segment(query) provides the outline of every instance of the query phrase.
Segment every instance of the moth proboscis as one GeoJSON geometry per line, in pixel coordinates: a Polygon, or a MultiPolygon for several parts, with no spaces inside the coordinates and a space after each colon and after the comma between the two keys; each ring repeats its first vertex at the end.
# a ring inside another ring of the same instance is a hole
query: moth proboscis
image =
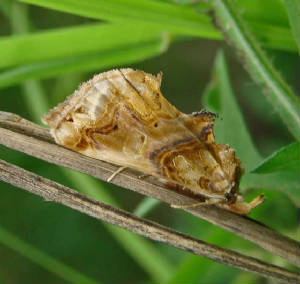
{"type": "Polygon", "coordinates": [[[133,168],[147,175],[151,175],[166,183],[171,184],[200,197],[204,200],[203,204],[212,204],[239,214],[247,214],[264,200],[263,195],[259,196],[249,203],[245,202],[243,197],[238,190],[242,169],[240,160],[236,157],[235,152],[229,145],[215,143],[214,139],[213,130],[215,115],[206,111],[185,114],[179,111],[164,98],[160,90],[162,76],[161,72],[156,76],[140,71],[127,68],[113,70],[96,75],[92,79],[85,83],[62,103],[43,116],[42,121],[51,127],[50,131],[57,143],[85,155],[125,167],[133,168]]]}

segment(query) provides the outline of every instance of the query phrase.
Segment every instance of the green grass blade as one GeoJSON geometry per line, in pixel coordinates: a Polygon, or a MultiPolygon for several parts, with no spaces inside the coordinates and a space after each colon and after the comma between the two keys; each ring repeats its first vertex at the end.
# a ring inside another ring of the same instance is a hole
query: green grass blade
{"type": "Polygon", "coordinates": [[[156,199],[149,197],[145,197],[138,205],[136,208],[133,212],[136,216],[143,217],[147,215],[150,211],[157,207],[160,203],[160,201],[156,199]]]}
{"type": "Polygon", "coordinates": [[[300,175],[300,143],[296,142],[282,148],[277,151],[267,158],[258,166],[253,170],[250,172],[257,173],[270,173],[280,171],[295,171],[299,173],[300,175]]]}
{"type": "Polygon", "coordinates": [[[209,110],[219,114],[219,118],[216,119],[215,124],[214,131],[217,143],[226,143],[232,146],[236,151],[238,157],[243,161],[243,166],[247,169],[253,168],[261,159],[253,143],[243,117],[240,109],[234,95],[230,82],[229,74],[225,60],[224,53],[220,51],[217,55],[215,61],[212,79],[207,88],[204,95],[204,106],[209,110]]]}
{"type": "Polygon", "coordinates": [[[298,47],[298,52],[300,56],[300,1],[298,0],[284,0],[285,6],[286,7],[289,18],[290,23],[294,37],[298,47]]]}
{"type": "Polygon", "coordinates": [[[264,53],[255,39],[248,30],[242,19],[240,17],[232,1],[228,0],[215,0],[214,4],[215,14],[220,27],[223,31],[230,39],[232,43],[236,46],[246,60],[245,64],[249,72],[255,81],[268,93],[268,97],[273,107],[278,113],[296,139],[300,139],[299,131],[300,127],[300,104],[299,100],[272,65],[264,53]]]}
{"type": "MultiPolygon", "coordinates": [[[[69,0],[21,0],[24,2],[78,15],[98,19],[106,20],[118,23],[122,25],[146,26],[150,32],[154,28],[159,28],[167,31],[186,35],[197,36],[212,39],[222,39],[221,35],[214,27],[207,13],[207,3],[198,3],[196,9],[192,6],[177,5],[173,3],[161,1],[137,0],[125,0],[127,1],[112,0],[108,1],[104,0],[87,0],[83,1],[69,0]]],[[[257,27],[254,30],[263,45],[272,48],[285,50],[296,51],[297,47],[288,26],[286,25],[277,25],[277,22],[265,23],[262,19],[255,22],[257,27]],[[276,33],[268,33],[270,28],[276,33]]]]}
{"type": "Polygon", "coordinates": [[[129,46],[125,46],[119,49],[112,49],[107,51],[99,52],[93,54],[81,55],[72,57],[68,57],[59,59],[20,66],[4,71],[0,75],[0,88],[2,88],[17,84],[32,79],[43,79],[53,77],[58,75],[71,73],[73,72],[94,71],[98,72],[103,69],[123,65],[127,65],[132,63],[139,62],[145,59],[156,56],[162,53],[164,50],[161,39],[158,39],[151,42],[146,42],[141,44],[137,44],[129,46]]]}
{"type": "MultiPolygon", "coordinates": [[[[209,38],[221,38],[220,34],[213,26],[208,16],[203,13],[196,13],[191,7],[177,6],[176,4],[156,1],[140,0],[125,0],[127,1],[112,0],[108,1],[104,0],[87,0],[83,1],[69,0],[25,0],[24,2],[74,14],[96,19],[106,20],[123,24],[121,25],[131,24],[138,25],[150,24],[149,31],[154,27],[159,27],[164,29],[189,35],[197,35],[209,38]]],[[[208,9],[206,4],[202,6],[208,9]]]]}
{"type": "Polygon", "coordinates": [[[98,283],[98,284],[101,282],[93,280],[86,276],[80,273],[58,260],[41,251],[35,247],[28,243],[20,239],[16,236],[0,226],[0,243],[13,250],[25,257],[29,259],[36,264],[53,273],[65,280],[71,283],[79,283],[77,284],[85,283],[89,284],[98,283]]]}
{"type": "Polygon", "coordinates": [[[31,64],[43,61],[48,61],[91,54],[106,52],[112,49],[117,50],[127,46],[132,46],[155,41],[161,40],[163,31],[159,29],[155,29],[149,30],[142,26],[128,27],[115,24],[90,24],[82,26],[69,28],[63,28],[54,30],[23,35],[17,35],[0,38],[0,53],[1,55],[0,68],[4,68],[13,67],[26,64],[31,64]]]}

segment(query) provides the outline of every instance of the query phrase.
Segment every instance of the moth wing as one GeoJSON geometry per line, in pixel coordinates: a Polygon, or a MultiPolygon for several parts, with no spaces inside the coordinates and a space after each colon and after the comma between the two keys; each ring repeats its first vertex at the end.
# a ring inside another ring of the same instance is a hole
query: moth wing
{"type": "Polygon", "coordinates": [[[129,69],[121,69],[102,73],[80,86],[78,90],[63,103],[46,114],[42,121],[51,127],[51,132],[57,143],[91,157],[119,165],[129,167],[190,189],[195,193],[210,197],[224,197],[224,189],[232,186],[235,176],[229,172],[230,178],[225,175],[218,146],[215,142],[212,134],[213,120],[212,116],[205,113],[187,115],[180,112],[163,97],[160,91],[161,75],[155,76],[140,71],[129,69]]]}

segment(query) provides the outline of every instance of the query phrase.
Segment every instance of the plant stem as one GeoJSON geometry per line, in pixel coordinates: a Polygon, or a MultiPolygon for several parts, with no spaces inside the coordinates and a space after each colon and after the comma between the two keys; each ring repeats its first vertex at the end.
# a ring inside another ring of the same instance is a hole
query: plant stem
{"type": "Polygon", "coordinates": [[[273,66],[261,48],[256,40],[252,35],[241,18],[232,0],[214,0],[214,8],[217,25],[223,32],[226,38],[235,46],[242,57],[246,68],[254,80],[262,87],[273,107],[279,114],[282,120],[283,120],[294,137],[298,140],[300,139],[299,130],[300,132],[300,104],[299,99],[293,92],[273,66]]]}

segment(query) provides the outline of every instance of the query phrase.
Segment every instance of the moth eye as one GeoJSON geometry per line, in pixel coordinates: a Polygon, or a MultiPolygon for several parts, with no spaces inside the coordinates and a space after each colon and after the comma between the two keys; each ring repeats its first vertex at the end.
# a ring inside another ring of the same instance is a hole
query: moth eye
{"type": "Polygon", "coordinates": [[[118,129],[118,125],[114,125],[113,130],[117,130],[118,129]]]}
{"type": "Polygon", "coordinates": [[[232,200],[233,196],[231,192],[226,192],[224,195],[225,198],[228,202],[232,200]]]}
{"type": "Polygon", "coordinates": [[[65,119],[69,122],[73,122],[73,118],[71,117],[69,117],[65,119]]]}
{"type": "Polygon", "coordinates": [[[154,124],[155,129],[157,126],[158,128],[158,123],[157,122],[155,123],[154,124]]]}

